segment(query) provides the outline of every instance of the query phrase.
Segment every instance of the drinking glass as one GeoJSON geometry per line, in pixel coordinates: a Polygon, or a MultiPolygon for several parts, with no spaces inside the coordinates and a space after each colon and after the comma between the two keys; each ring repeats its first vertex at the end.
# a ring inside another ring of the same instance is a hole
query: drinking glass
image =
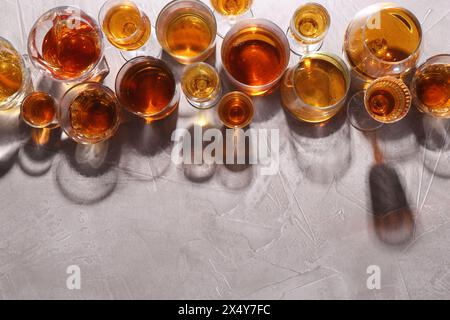
{"type": "Polygon", "coordinates": [[[149,17],[146,14],[135,2],[127,0],[109,0],[103,4],[99,14],[99,21],[102,27],[104,33],[111,44],[121,50],[122,57],[127,61],[138,56],[149,55],[159,57],[161,53],[160,47],[154,35],[149,17]]]}
{"type": "Polygon", "coordinates": [[[167,117],[177,109],[179,103],[180,95],[174,75],[166,63],[162,60],[151,57],[138,57],[129,61],[122,67],[117,76],[115,85],[118,98],[121,104],[125,109],[149,122],[160,120],[167,117]]]}
{"type": "Polygon", "coordinates": [[[216,16],[218,33],[220,37],[224,38],[226,34],[236,22],[246,19],[255,17],[252,11],[253,0],[210,0],[211,4],[214,9],[214,15],[216,16]]]}
{"type": "Polygon", "coordinates": [[[414,99],[414,103],[421,112],[429,114],[437,118],[450,118],[450,54],[443,54],[434,56],[426,61],[425,63],[418,68],[414,76],[411,86],[411,91],[414,99]]]}
{"type": "Polygon", "coordinates": [[[316,123],[324,122],[335,116],[343,107],[350,88],[351,80],[350,73],[344,61],[334,54],[321,52],[304,55],[298,64],[286,72],[281,83],[281,90],[282,104],[286,110],[290,112],[294,117],[305,122],[316,123]]]}
{"type": "Polygon", "coordinates": [[[65,133],[73,140],[81,144],[96,144],[104,141],[112,137],[119,128],[121,117],[120,105],[114,92],[107,87],[99,83],[93,82],[86,82],[74,86],[65,93],[61,100],[58,110],[58,120],[65,133]]]}
{"type": "Polygon", "coordinates": [[[254,114],[254,105],[252,99],[247,95],[243,93],[238,91],[234,91],[229,93],[222,97],[218,107],[218,112],[219,118],[225,127],[232,129],[241,129],[246,127],[252,122],[254,114]]]}
{"type": "Polygon", "coordinates": [[[324,39],[328,32],[331,22],[330,16],[326,8],[319,4],[310,2],[312,3],[307,3],[299,7],[291,18],[290,25],[286,33],[290,44],[291,51],[295,54],[300,56],[320,50],[323,44],[324,39]]]}
{"type": "Polygon", "coordinates": [[[290,57],[290,52],[289,43],[284,32],[274,23],[265,19],[257,19],[253,18],[244,20],[237,23],[233,26],[227,34],[222,44],[222,49],[221,54],[224,70],[233,85],[240,90],[251,96],[258,96],[267,94],[273,91],[280,81],[288,65],[290,57]]]}
{"type": "Polygon", "coordinates": [[[54,8],[43,14],[37,21],[31,29],[28,40],[28,51],[32,64],[41,72],[57,81],[66,82],[80,82],[88,80],[99,81],[103,80],[109,72],[109,68],[104,55],[104,50],[102,32],[100,28],[94,19],[78,8],[67,6],[54,8]]]}
{"type": "Polygon", "coordinates": [[[397,122],[403,119],[409,112],[411,105],[412,98],[409,90],[403,81],[394,77],[388,76],[376,79],[370,84],[366,91],[357,92],[349,101],[348,106],[348,118],[353,127],[361,131],[373,131],[379,128],[385,124],[389,124],[397,122]]]}
{"type": "Polygon", "coordinates": [[[32,86],[29,71],[25,64],[25,61],[10,42],[0,36],[0,111],[6,110],[20,105],[22,101],[32,86]]]}
{"type": "Polygon", "coordinates": [[[200,109],[207,109],[215,106],[221,97],[222,87],[220,77],[216,69],[212,66],[206,63],[201,62],[186,67],[182,76],[182,88],[188,102],[193,106],[200,109]]]}
{"type": "Polygon", "coordinates": [[[21,105],[21,117],[24,122],[28,125],[34,128],[38,129],[42,129],[46,128],[50,129],[55,128],[59,126],[57,119],[57,104],[54,98],[49,94],[44,92],[36,91],[29,94],[24,100],[21,105]]]}
{"type": "Polygon", "coordinates": [[[351,22],[348,27],[346,32],[344,46],[344,54],[356,75],[366,84],[377,78],[385,76],[403,76],[415,68],[420,57],[422,41],[422,29],[418,20],[411,11],[392,3],[377,3],[366,8],[359,12],[351,22]]]}
{"type": "Polygon", "coordinates": [[[206,60],[213,52],[215,48],[215,41],[217,30],[217,24],[213,13],[209,7],[200,1],[196,0],[174,0],[164,7],[158,16],[156,24],[156,31],[158,40],[163,49],[167,53],[180,63],[185,64],[190,64],[206,60]]]}

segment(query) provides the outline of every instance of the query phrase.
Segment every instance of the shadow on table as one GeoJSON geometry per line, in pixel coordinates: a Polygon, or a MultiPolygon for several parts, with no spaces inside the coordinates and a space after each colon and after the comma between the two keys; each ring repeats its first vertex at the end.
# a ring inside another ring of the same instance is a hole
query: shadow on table
{"type": "Polygon", "coordinates": [[[27,139],[26,134],[23,129],[22,123],[20,119],[20,112],[19,108],[12,109],[0,112],[0,178],[7,174],[12,169],[18,158],[19,150],[27,139]]]}
{"type": "Polygon", "coordinates": [[[31,128],[22,123],[23,130],[29,138],[21,148],[18,157],[18,163],[23,172],[30,176],[35,177],[42,176],[49,172],[52,166],[54,158],[60,148],[61,128],[47,129],[48,128],[42,129],[31,128]]]}
{"type": "Polygon", "coordinates": [[[370,173],[369,183],[373,216],[373,222],[376,234],[381,241],[389,245],[397,246],[405,244],[412,240],[415,225],[413,213],[408,203],[405,192],[397,172],[391,167],[383,164],[373,166],[370,173]]]}
{"type": "Polygon", "coordinates": [[[343,109],[333,118],[323,123],[317,124],[313,124],[297,120],[289,112],[285,112],[287,123],[291,133],[291,142],[297,161],[298,165],[306,177],[311,181],[323,184],[329,184],[335,179],[339,179],[347,172],[351,165],[352,160],[351,149],[351,137],[349,124],[346,120],[346,114],[343,109]]]}
{"type": "Polygon", "coordinates": [[[422,115],[419,124],[418,129],[415,133],[418,144],[421,146],[422,150],[420,161],[422,161],[425,168],[433,175],[435,175],[445,179],[450,179],[450,119],[440,119],[427,115],[422,115]]]}
{"type": "Polygon", "coordinates": [[[86,145],[78,144],[68,139],[64,140],[61,144],[61,149],[63,156],[56,167],[55,174],[56,184],[63,195],[72,202],[79,204],[89,205],[97,203],[105,199],[111,195],[117,186],[119,174],[117,168],[121,155],[121,144],[116,136],[110,140],[93,145],[86,145]]]}

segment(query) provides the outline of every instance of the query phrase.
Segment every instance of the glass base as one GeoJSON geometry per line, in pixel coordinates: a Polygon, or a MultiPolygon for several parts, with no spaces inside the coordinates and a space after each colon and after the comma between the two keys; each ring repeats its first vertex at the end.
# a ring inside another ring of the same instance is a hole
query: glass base
{"type": "Polygon", "coordinates": [[[217,23],[217,35],[222,38],[224,38],[230,29],[238,22],[245,19],[253,18],[254,14],[252,10],[250,8],[250,10],[243,14],[238,16],[226,16],[222,15],[216,11],[214,11],[214,15],[216,19],[217,23]]]}
{"type": "Polygon", "coordinates": [[[351,125],[355,128],[361,131],[366,132],[374,131],[382,127],[384,123],[381,123],[373,119],[367,111],[364,104],[364,99],[365,91],[360,91],[353,95],[350,99],[348,103],[347,110],[347,117],[351,125]]]}
{"type": "Polygon", "coordinates": [[[308,44],[299,42],[293,35],[291,31],[290,27],[289,27],[286,32],[287,39],[288,39],[291,51],[295,54],[299,56],[302,56],[311,53],[319,51],[322,47],[323,43],[323,41],[313,44],[308,44]]]}
{"type": "Polygon", "coordinates": [[[121,55],[124,60],[128,61],[140,56],[151,56],[156,58],[160,58],[162,54],[162,48],[159,43],[157,39],[155,33],[154,35],[153,31],[149,39],[145,45],[138,49],[137,50],[129,51],[122,50],[121,55]]]}

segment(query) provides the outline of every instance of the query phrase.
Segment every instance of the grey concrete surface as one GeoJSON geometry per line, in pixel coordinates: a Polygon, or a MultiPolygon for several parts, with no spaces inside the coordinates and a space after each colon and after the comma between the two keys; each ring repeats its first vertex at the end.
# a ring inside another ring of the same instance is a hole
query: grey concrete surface
{"type": "MultiPolygon", "coordinates": [[[[259,166],[232,168],[223,166],[199,167],[176,166],[172,163],[170,134],[174,128],[187,128],[198,121],[215,122],[213,111],[200,113],[189,106],[183,97],[178,113],[163,122],[146,126],[131,116],[121,127],[117,136],[108,143],[90,148],[77,146],[56,130],[43,148],[35,145],[29,130],[19,123],[17,110],[0,114],[0,298],[7,299],[371,299],[450,299],[450,149],[447,137],[450,123],[421,116],[414,109],[405,121],[381,129],[377,135],[387,165],[396,171],[375,169],[370,139],[350,126],[342,114],[326,126],[314,127],[294,121],[282,111],[279,101],[279,92],[268,97],[255,99],[257,111],[252,128],[280,129],[280,172],[273,176],[261,176],[259,166]],[[374,216],[371,201],[374,189],[376,201],[405,198],[409,208],[381,220],[374,216]],[[367,269],[371,264],[381,268],[381,290],[369,290],[366,285],[367,269]],[[66,268],[77,264],[81,270],[81,290],[68,290],[66,268]]],[[[96,17],[102,1],[1,0],[0,35],[9,39],[25,54],[27,34],[33,23],[44,11],[57,5],[74,4],[96,17]]],[[[450,53],[450,3],[446,0],[398,1],[413,11],[424,24],[425,42],[423,59],[438,53],[450,53]]],[[[340,54],[346,26],[358,10],[375,1],[367,0],[320,0],[332,14],[332,26],[323,49],[340,54]]],[[[254,0],[255,16],[271,19],[285,30],[293,10],[304,1],[281,0],[254,0]]],[[[108,47],[106,55],[112,71],[105,84],[112,86],[118,69],[124,62],[116,50],[108,47]]],[[[167,1],[142,1],[152,21],[167,1]]],[[[183,68],[165,56],[179,76],[183,68]]],[[[218,39],[216,66],[220,66],[220,43],[218,39]]],[[[299,58],[292,55],[291,65],[299,58]]],[[[34,73],[35,84],[40,78],[34,73]]]]}

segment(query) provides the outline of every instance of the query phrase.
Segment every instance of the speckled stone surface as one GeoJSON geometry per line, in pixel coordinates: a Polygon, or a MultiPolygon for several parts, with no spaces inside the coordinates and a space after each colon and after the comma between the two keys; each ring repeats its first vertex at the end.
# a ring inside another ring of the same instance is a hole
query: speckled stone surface
{"type": "MultiPolygon", "coordinates": [[[[165,121],[146,126],[130,115],[110,143],[92,148],[77,146],[55,130],[45,147],[37,147],[31,138],[31,131],[19,123],[17,110],[0,115],[0,299],[133,299],[450,299],[450,171],[449,123],[421,116],[414,110],[404,121],[381,129],[376,135],[388,169],[375,167],[370,138],[349,126],[343,113],[324,127],[314,127],[294,121],[284,113],[279,101],[279,92],[255,100],[257,110],[253,128],[280,129],[280,172],[273,176],[260,176],[258,165],[236,169],[223,166],[190,167],[171,163],[171,132],[176,128],[188,128],[200,118],[213,119],[213,111],[200,113],[189,106],[183,97],[178,113],[165,121]],[[373,214],[372,204],[399,198],[406,200],[405,208],[382,220],[373,214]],[[371,264],[381,268],[381,290],[369,290],[366,285],[367,269],[371,264]],[[68,290],[66,268],[77,264],[81,270],[81,290],[68,290]]],[[[1,0],[0,35],[9,39],[25,54],[26,36],[34,21],[46,10],[58,5],[77,4],[95,18],[103,1],[1,0]]],[[[397,1],[406,6],[424,22],[424,58],[438,53],[450,53],[450,3],[446,0],[397,1]]],[[[320,0],[332,14],[332,27],[322,49],[341,54],[346,25],[358,10],[375,1],[363,0],[320,0]]],[[[254,14],[274,21],[285,30],[293,11],[303,1],[281,0],[254,0],[254,14]]],[[[112,72],[105,83],[113,88],[115,76],[123,61],[116,49],[107,46],[106,55],[112,72]]],[[[141,1],[152,21],[167,1],[141,1]]],[[[183,67],[164,56],[179,76],[183,67]]],[[[216,66],[220,67],[220,44],[218,37],[216,66]]],[[[47,87],[34,72],[34,82],[47,87]]],[[[291,55],[291,66],[299,58],[291,55]]]]}

